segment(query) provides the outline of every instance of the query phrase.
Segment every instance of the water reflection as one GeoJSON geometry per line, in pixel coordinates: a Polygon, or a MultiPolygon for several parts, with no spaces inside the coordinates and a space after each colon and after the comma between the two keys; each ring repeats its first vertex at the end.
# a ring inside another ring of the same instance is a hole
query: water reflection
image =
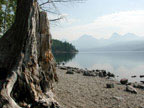
{"type": "Polygon", "coordinates": [[[72,60],[67,62],[66,65],[68,66],[72,66],[80,68],[97,69],[104,69],[108,71],[113,72],[116,76],[120,76],[116,79],[127,78],[131,81],[139,81],[144,80],[144,79],[138,77],[141,75],[144,75],[144,52],[97,52],[95,53],[78,53],[75,57],[71,58],[72,60]],[[134,75],[138,76],[136,78],[132,78],[130,77],[134,75]]]}
{"type": "Polygon", "coordinates": [[[53,53],[53,54],[55,58],[56,62],[61,64],[62,63],[66,63],[70,61],[75,57],[77,53],[53,53]]]}

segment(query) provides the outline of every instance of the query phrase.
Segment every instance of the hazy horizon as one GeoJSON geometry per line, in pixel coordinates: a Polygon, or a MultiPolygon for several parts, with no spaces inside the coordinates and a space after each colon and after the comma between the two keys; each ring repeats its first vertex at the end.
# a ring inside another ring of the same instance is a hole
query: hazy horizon
{"type": "Polygon", "coordinates": [[[70,42],[80,51],[85,51],[89,52],[93,51],[91,52],[98,51],[144,51],[144,37],[140,37],[134,34],[130,33],[124,34],[126,35],[121,35],[117,33],[113,33],[111,37],[107,39],[102,39],[104,38],[98,39],[97,39],[94,37],[90,35],[84,35],[79,38],[79,39],[72,41],[70,42]]]}
{"type": "Polygon", "coordinates": [[[61,39],[53,37],[53,39],[57,39],[61,41],[66,41],[70,42],[75,41],[79,39],[84,36],[90,36],[98,40],[105,39],[106,40],[112,38],[112,37],[114,34],[118,34],[118,35],[123,37],[124,36],[128,34],[132,34],[144,39],[144,36],[140,36],[136,34],[128,32],[129,33],[120,34],[116,32],[113,33],[109,36],[107,38],[103,37],[99,38],[89,34],[85,34],[81,35],[77,38],[73,40],[69,40],[65,38],[61,38],[61,39]]]}

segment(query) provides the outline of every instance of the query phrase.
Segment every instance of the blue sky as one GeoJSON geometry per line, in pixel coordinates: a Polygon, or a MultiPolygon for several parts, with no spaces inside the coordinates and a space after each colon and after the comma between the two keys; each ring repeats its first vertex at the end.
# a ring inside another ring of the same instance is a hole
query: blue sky
{"type": "Polygon", "coordinates": [[[86,2],[82,3],[74,3],[62,4],[58,4],[58,7],[60,11],[65,18],[59,22],[58,26],[51,26],[51,32],[53,36],[53,38],[61,39],[74,40],[78,38],[83,34],[87,34],[91,35],[96,38],[108,38],[110,37],[112,33],[116,32],[122,35],[131,32],[129,33],[134,33],[140,36],[144,36],[144,9],[144,0],[87,0],[86,2]]]}

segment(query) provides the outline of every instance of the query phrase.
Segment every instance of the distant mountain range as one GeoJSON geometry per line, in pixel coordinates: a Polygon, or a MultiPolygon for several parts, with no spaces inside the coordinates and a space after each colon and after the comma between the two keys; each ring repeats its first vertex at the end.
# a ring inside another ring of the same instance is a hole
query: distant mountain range
{"type": "Polygon", "coordinates": [[[120,35],[117,33],[113,33],[111,37],[108,39],[97,39],[90,35],[85,35],[81,36],[78,40],[72,41],[72,44],[80,51],[92,51],[90,52],[97,51],[144,51],[144,38],[131,33],[128,33],[124,35],[120,35]]]}

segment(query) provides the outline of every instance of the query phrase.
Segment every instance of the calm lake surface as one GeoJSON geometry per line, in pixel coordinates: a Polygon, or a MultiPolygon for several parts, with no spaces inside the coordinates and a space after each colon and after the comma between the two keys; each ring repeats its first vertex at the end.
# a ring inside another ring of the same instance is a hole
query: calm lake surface
{"type": "Polygon", "coordinates": [[[144,78],[140,78],[139,76],[142,75],[144,75],[144,52],[122,52],[118,51],[116,52],[112,51],[110,52],[101,52],[89,53],[79,52],[79,53],[75,55],[76,54],[69,54],[71,53],[65,54],[61,54],[64,56],[58,55],[57,54],[56,60],[58,60],[58,62],[65,62],[65,65],[68,66],[76,67],[80,68],[95,69],[103,69],[109,71],[113,73],[117,76],[120,76],[115,78],[118,80],[119,80],[122,78],[128,78],[130,82],[131,80],[132,82],[137,81],[144,81],[144,78]],[[138,76],[135,79],[130,77],[134,75],[138,76]]]}

